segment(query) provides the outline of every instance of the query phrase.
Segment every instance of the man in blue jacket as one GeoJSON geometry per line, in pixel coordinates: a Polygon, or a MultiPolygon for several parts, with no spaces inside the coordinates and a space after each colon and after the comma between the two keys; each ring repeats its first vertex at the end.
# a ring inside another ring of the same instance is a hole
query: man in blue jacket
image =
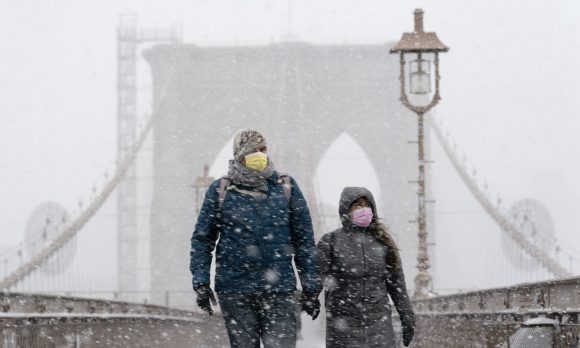
{"type": "Polygon", "coordinates": [[[191,240],[190,265],[193,287],[196,293],[198,306],[209,314],[213,313],[210,301],[215,305],[215,298],[210,286],[210,267],[214,248],[216,259],[215,288],[232,347],[260,347],[260,340],[265,347],[295,347],[296,339],[295,293],[296,281],[292,260],[294,260],[303,290],[299,302],[303,310],[316,319],[320,310],[318,295],[321,290],[321,284],[316,268],[316,254],[310,213],[303,195],[294,179],[275,171],[272,161],[268,158],[265,138],[258,131],[247,129],[241,131],[235,136],[233,145],[234,159],[230,160],[228,175],[212,183],[208,189],[191,240]]]}

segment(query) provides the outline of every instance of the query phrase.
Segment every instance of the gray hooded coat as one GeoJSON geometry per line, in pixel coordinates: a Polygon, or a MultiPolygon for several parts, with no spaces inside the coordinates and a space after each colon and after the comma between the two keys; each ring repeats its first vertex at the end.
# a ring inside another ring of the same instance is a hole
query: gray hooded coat
{"type": "Polygon", "coordinates": [[[319,269],[325,285],[325,300],[327,321],[326,336],[326,347],[332,348],[343,347],[395,347],[395,337],[391,319],[391,305],[389,301],[390,296],[400,317],[403,326],[414,327],[415,321],[413,310],[407,292],[402,268],[398,257],[398,265],[392,264],[393,256],[397,252],[376,237],[373,228],[386,232],[377,221],[376,205],[372,195],[366,188],[348,187],[343,190],[339,205],[339,211],[343,227],[323,236],[317,246],[319,269]],[[365,197],[371,202],[373,213],[373,221],[368,228],[361,228],[351,223],[349,216],[349,206],[360,197],[365,197]]]}

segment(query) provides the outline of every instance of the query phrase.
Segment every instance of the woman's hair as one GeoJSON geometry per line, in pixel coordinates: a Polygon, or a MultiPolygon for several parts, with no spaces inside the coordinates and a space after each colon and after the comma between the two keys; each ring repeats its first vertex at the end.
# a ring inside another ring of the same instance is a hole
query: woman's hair
{"type": "Polygon", "coordinates": [[[397,246],[387,226],[381,222],[376,219],[375,218],[369,227],[371,234],[373,234],[376,239],[388,247],[388,252],[386,257],[387,267],[394,270],[398,270],[402,268],[402,265],[398,247],[397,246]]]}

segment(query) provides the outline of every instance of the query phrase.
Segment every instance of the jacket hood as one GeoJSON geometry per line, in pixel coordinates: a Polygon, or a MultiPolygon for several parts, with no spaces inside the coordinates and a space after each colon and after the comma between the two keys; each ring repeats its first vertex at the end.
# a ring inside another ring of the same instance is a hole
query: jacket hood
{"type": "Polygon", "coordinates": [[[378,218],[376,210],[376,204],[373,196],[371,192],[367,189],[363,187],[345,187],[342,192],[339,203],[339,213],[341,221],[343,225],[350,224],[349,212],[349,208],[353,202],[362,197],[366,198],[370,201],[373,214],[373,221],[378,218]]]}

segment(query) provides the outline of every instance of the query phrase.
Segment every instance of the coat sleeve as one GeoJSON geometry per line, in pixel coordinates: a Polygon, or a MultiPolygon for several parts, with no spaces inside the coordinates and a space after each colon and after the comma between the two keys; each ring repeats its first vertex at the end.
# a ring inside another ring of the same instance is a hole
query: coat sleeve
{"type": "Polygon", "coordinates": [[[330,274],[332,265],[332,261],[330,239],[330,233],[327,233],[321,238],[317,245],[317,263],[322,285],[324,285],[326,281],[326,277],[330,274]]]}
{"type": "Polygon", "coordinates": [[[415,315],[413,309],[412,304],[407,291],[402,266],[398,269],[389,269],[386,282],[387,284],[387,289],[401,320],[402,326],[415,328],[415,315]]]}
{"type": "Polygon", "coordinates": [[[294,252],[294,259],[298,272],[303,291],[307,293],[315,294],[319,294],[321,290],[321,284],[317,269],[316,254],[316,250],[310,213],[305,199],[298,185],[295,180],[291,177],[291,195],[289,204],[290,212],[290,225],[291,241],[294,252]]]}
{"type": "Polygon", "coordinates": [[[190,261],[190,270],[192,274],[192,283],[194,290],[202,285],[210,285],[210,268],[212,260],[212,253],[215,247],[219,234],[216,224],[218,204],[218,197],[219,179],[211,184],[206,193],[197,221],[196,225],[191,238],[190,261]]]}

